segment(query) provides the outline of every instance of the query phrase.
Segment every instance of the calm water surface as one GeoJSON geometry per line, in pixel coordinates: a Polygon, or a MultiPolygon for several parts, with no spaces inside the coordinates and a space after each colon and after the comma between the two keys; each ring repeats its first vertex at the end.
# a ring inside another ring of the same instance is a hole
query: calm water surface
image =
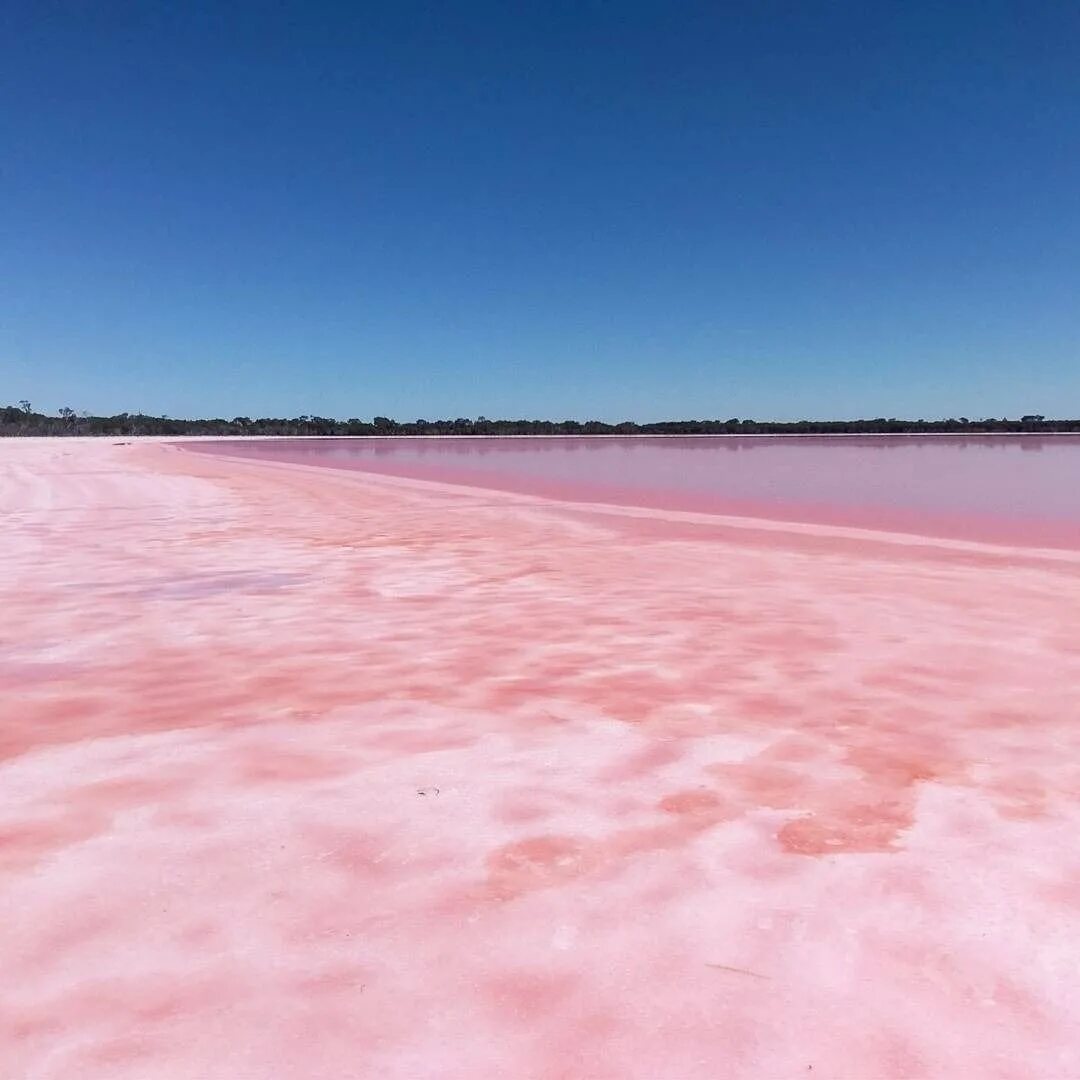
{"type": "Polygon", "coordinates": [[[901,531],[926,535],[1080,549],[1080,436],[917,437],[487,438],[266,440],[188,444],[204,452],[365,471],[565,499],[750,516],[901,531]]]}

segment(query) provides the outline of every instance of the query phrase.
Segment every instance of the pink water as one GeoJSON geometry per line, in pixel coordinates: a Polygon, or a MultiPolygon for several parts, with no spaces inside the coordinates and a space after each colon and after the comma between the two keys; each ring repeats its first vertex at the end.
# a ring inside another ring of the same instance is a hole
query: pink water
{"type": "Polygon", "coordinates": [[[950,437],[865,437],[487,438],[285,439],[195,444],[198,449],[227,455],[358,470],[586,502],[597,502],[889,530],[922,535],[1050,547],[1080,548],[1080,436],[950,437]]]}

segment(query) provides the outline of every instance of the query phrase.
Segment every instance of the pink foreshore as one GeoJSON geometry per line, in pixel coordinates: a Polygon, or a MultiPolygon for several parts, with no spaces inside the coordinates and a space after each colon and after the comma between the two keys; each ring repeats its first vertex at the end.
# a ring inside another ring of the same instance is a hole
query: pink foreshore
{"type": "Polygon", "coordinates": [[[1051,1077],[1080,1076],[1080,714],[1080,553],[667,511],[595,506],[383,476],[197,454],[171,444],[72,440],[0,441],[2,651],[0,658],[0,1076],[14,1080],[474,1080],[1051,1077]]]}

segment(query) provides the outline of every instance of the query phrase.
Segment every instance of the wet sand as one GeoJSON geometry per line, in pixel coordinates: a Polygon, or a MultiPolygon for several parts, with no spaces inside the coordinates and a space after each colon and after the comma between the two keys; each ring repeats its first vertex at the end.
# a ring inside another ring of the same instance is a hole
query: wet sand
{"type": "Polygon", "coordinates": [[[153,442],[0,441],[2,651],[0,655],[0,1059],[3,1076],[47,1080],[464,1078],[1057,1077],[1080,1073],[1080,850],[1080,555],[654,511],[628,512],[358,473],[212,457],[153,442]]]}

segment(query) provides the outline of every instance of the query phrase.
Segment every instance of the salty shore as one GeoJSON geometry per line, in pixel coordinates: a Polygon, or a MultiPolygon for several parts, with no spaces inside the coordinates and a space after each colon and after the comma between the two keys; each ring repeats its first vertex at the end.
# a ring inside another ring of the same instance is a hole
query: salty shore
{"type": "Polygon", "coordinates": [[[53,1080],[452,1078],[981,1077],[1064,1076],[1080,1072],[1080,857],[1074,841],[1080,826],[1080,554],[577,505],[358,473],[201,455],[163,441],[0,440],[0,600],[5,615],[0,660],[0,1058],[5,1076],[53,1080]]]}

